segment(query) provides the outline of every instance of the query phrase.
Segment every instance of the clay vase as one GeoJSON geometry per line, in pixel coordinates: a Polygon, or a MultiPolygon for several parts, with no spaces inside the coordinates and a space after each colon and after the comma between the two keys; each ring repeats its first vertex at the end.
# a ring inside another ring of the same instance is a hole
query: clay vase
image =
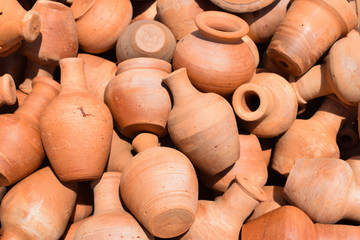
{"type": "Polygon", "coordinates": [[[94,199],[93,192],[90,186],[89,182],[79,182],[78,184],[78,188],[76,201],[71,215],[68,223],[73,223],[78,222],[86,218],[92,214],[93,210],[93,204],[94,206],[93,199],[94,199]]]}
{"type": "Polygon", "coordinates": [[[96,96],[104,102],[104,94],[106,87],[111,80],[115,77],[116,73],[117,67],[115,63],[106,59],[90,54],[80,53],[77,57],[84,60],[84,70],[86,83],[88,91],[96,96]]]}
{"type": "Polygon", "coordinates": [[[325,52],[339,37],[343,37],[357,25],[357,17],[347,0],[334,0],[310,1],[294,0],[291,4],[285,17],[273,36],[267,50],[268,56],[277,66],[285,71],[290,75],[299,76],[305,73],[308,69],[314,65],[325,52]]]}
{"type": "Polygon", "coordinates": [[[198,201],[198,184],[195,171],[189,159],[182,153],[172,148],[158,146],[158,139],[155,134],[147,133],[141,133],[133,141],[133,147],[138,153],[124,170],[121,181],[120,190],[122,198],[126,206],[134,216],[154,237],[169,238],[175,237],[187,231],[194,222],[198,201]]]}
{"type": "Polygon", "coordinates": [[[1,221],[3,232],[2,239],[19,239],[23,240],[28,239],[56,240],[60,238],[65,229],[75,203],[77,185],[73,184],[64,184],[59,181],[49,166],[35,172],[18,183],[6,194],[1,204],[1,221]]]}
{"type": "Polygon", "coordinates": [[[360,184],[360,156],[354,156],[350,158],[346,160],[346,161],[352,169],[354,174],[355,180],[359,186],[360,184]]]}
{"type": "Polygon", "coordinates": [[[75,0],[71,6],[76,22],[76,26],[79,39],[80,48],[86,52],[95,54],[102,53],[109,50],[114,47],[122,31],[129,25],[132,18],[132,6],[130,0],[75,0]]]}
{"type": "Polygon", "coordinates": [[[296,159],[301,158],[339,158],[340,154],[338,146],[336,143],[336,137],[341,125],[345,120],[347,118],[351,117],[353,113],[351,108],[342,103],[337,99],[327,97],[316,113],[311,118],[306,120],[300,119],[296,119],[290,128],[278,139],[273,152],[271,163],[271,168],[284,176],[288,175],[294,164],[296,159]]]}
{"type": "Polygon", "coordinates": [[[246,43],[241,39],[250,31],[248,25],[245,21],[238,17],[229,13],[213,11],[201,12],[196,17],[195,22],[199,30],[195,31],[188,35],[178,42],[173,58],[173,66],[174,70],[182,68],[186,68],[190,79],[193,85],[199,90],[205,92],[214,92],[226,97],[230,96],[235,90],[238,87],[244,83],[249,82],[253,75],[255,70],[255,60],[252,51],[246,43]]]}
{"type": "Polygon", "coordinates": [[[26,93],[31,92],[31,80],[36,76],[44,75],[50,77],[52,77],[58,65],[58,61],[63,58],[76,56],[78,51],[78,39],[75,22],[71,9],[63,4],[52,1],[37,1],[31,9],[39,13],[41,20],[40,36],[34,41],[30,43],[25,43],[20,47],[20,52],[27,57],[28,61],[27,68],[25,75],[25,81],[19,88],[26,93]]]}
{"type": "Polygon", "coordinates": [[[12,77],[14,81],[16,86],[17,86],[22,82],[24,81],[24,69],[26,61],[26,59],[24,56],[17,52],[14,53],[9,55],[10,56],[0,58],[0,76],[4,75],[5,74],[10,74],[12,77]]]}
{"type": "Polygon", "coordinates": [[[86,221],[85,221],[77,228],[73,240],[98,239],[155,239],[144,230],[131,214],[125,211],[120,200],[119,187],[122,173],[116,172],[105,172],[100,179],[92,182],[92,186],[94,190],[94,204],[95,206],[94,215],[86,221]]]}
{"type": "Polygon", "coordinates": [[[16,110],[14,114],[4,114],[0,115],[0,166],[0,186],[9,186],[26,177],[40,167],[44,159],[45,155],[39,130],[40,119],[46,106],[59,94],[60,89],[60,85],[52,79],[40,77],[34,79],[34,90],[26,99],[22,105],[16,110]]]}
{"type": "Polygon", "coordinates": [[[131,144],[124,139],[125,138],[121,136],[115,131],[113,131],[113,135],[112,139],[110,152],[108,161],[105,170],[108,172],[112,172],[114,171],[119,172],[123,172],[127,165],[131,162],[133,157],[132,152],[133,148],[131,144]]]}
{"type": "Polygon", "coordinates": [[[46,108],[41,119],[40,126],[41,136],[46,153],[53,168],[59,178],[64,182],[73,181],[85,181],[98,179],[101,175],[105,167],[110,150],[113,127],[113,123],[110,111],[102,101],[87,91],[84,73],[84,60],[79,58],[64,58],[59,61],[61,72],[61,90],[59,96],[46,108]]]}
{"type": "Polygon", "coordinates": [[[245,0],[247,1],[239,0],[209,0],[221,8],[228,11],[232,12],[241,13],[257,11],[267,6],[276,0],[245,0]]]}
{"type": "Polygon", "coordinates": [[[360,192],[360,186],[356,183],[352,169],[346,162],[340,159],[332,158],[302,158],[296,160],[294,165],[287,179],[284,189],[284,193],[286,198],[290,204],[298,207],[306,213],[314,222],[323,223],[335,223],[342,219],[347,219],[360,222],[360,200],[359,196],[360,192]]]}
{"type": "Polygon", "coordinates": [[[249,180],[254,184],[260,186],[264,186],[267,180],[268,174],[267,169],[267,165],[264,158],[259,140],[255,135],[251,134],[252,135],[239,134],[240,150],[240,156],[236,162],[232,166],[217,174],[212,176],[208,176],[200,172],[199,171],[198,175],[203,184],[209,188],[214,190],[217,194],[225,192],[234,180],[236,175],[240,174],[245,177],[249,180]]]}
{"type": "Polygon", "coordinates": [[[195,221],[189,230],[183,235],[176,239],[187,240],[195,239],[198,240],[234,239],[239,239],[240,230],[244,221],[259,203],[266,200],[266,195],[262,189],[239,175],[237,175],[234,182],[226,192],[222,196],[215,199],[215,201],[199,200],[198,208],[195,221]]]}
{"type": "Polygon", "coordinates": [[[134,5],[133,6],[133,18],[131,22],[131,23],[135,23],[134,22],[147,19],[148,20],[158,20],[157,13],[157,7],[156,9],[157,4],[157,0],[153,0],[149,1],[146,1],[138,2],[134,5]]]}
{"type": "Polygon", "coordinates": [[[120,62],[128,59],[140,57],[148,57],[161,59],[166,61],[171,62],[176,45],[176,41],[174,35],[166,25],[154,20],[140,20],[127,26],[120,36],[117,41],[116,50],[116,56],[118,61],[120,62]]]}
{"type": "Polygon", "coordinates": [[[245,130],[262,138],[273,138],[288,130],[296,118],[298,107],[296,96],[294,91],[288,81],[275,73],[261,72],[255,74],[249,83],[246,83],[237,88],[232,97],[232,105],[236,114],[240,119],[239,125],[245,130]]]}
{"type": "Polygon", "coordinates": [[[232,107],[226,100],[219,95],[214,93],[201,93],[192,85],[187,75],[187,70],[184,67],[168,75],[163,81],[170,88],[174,102],[174,104],[169,116],[168,123],[168,131],[171,138],[174,143],[179,150],[189,157],[194,166],[207,175],[214,175],[226,169],[236,162],[240,155],[240,146],[236,121],[232,107]]]}
{"type": "Polygon", "coordinates": [[[167,62],[163,60],[154,58],[133,58],[120,63],[117,68],[116,77],[110,81],[105,91],[105,102],[110,109],[118,130],[126,137],[133,138],[140,132],[151,132],[161,137],[167,135],[166,125],[171,108],[171,101],[168,91],[162,85],[162,78],[167,76],[171,71],[171,65],[167,62]]]}
{"type": "Polygon", "coordinates": [[[1,1],[0,6],[1,12],[2,14],[0,15],[2,24],[0,28],[0,32],[5,33],[0,35],[0,56],[2,57],[7,56],[16,51],[21,45],[23,40],[30,42],[34,41],[39,35],[40,31],[41,24],[41,20],[39,14],[33,10],[27,11],[21,6],[17,0],[9,0],[5,1],[1,1]]]}
{"type": "Polygon", "coordinates": [[[7,105],[12,105],[16,103],[16,90],[15,83],[11,75],[9,74],[5,74],[0,77],[0,106],[7,105]]]}
{"type": "Polygon", "coordinates": [[[360,228],[357,226],[334,224],[314,224],[308,216],[302,211],[300,209],[293,206],[285,206],[270,212],[250,222],[243,225],[241,237],[242,240],[262,240],[285,239],[296,239],[319,240],[333,240],[344,239],[342,240],[360,239],[360,228]]]}
{"type": "Polygon", "coordinates": [[[265,43],[270,41],[277,28],[285,17],[290,0],[276,0],[272,2],[272,3],[265,7],[253,12],[245,12],[239,15],[239,16],[249,24],[250,29],[248,34],[251,39],[255,42],[260,44],[261,43],[265,43]]]}
{"type": "Polygon", "coordinates": [[[340,130],[339,131],[337,135],[337,143],[340,149],[340,150],[347,149],[351,149],[355,147],[359,144],[359,137],[356,124],[356,117],[352,115],[352,118],[347,119],[340,130]]]}
{"type": "Polygon", "coordinates": [[[198,30],[194,22],[196,15],[204,11],[211,10],[215,10],[218,8],[209,1],[201,0],[157,0],[157,10],[159,21],[165,24],[173,33],[175,37],[178,41],[184,37],[192,32],[198,30]]]}

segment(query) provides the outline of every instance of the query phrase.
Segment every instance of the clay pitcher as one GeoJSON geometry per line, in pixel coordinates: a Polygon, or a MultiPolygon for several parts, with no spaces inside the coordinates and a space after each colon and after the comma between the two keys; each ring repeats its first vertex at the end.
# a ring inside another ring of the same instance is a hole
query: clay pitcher
{"type": "Polygon", "coordinates": [[[5,74],[0,77],[0,107],[6,104],[7,105],[12,105],[16,103],[16,97],[17,99],[16,93],[16,89],[14,80],[10,74],[5,74]]]}

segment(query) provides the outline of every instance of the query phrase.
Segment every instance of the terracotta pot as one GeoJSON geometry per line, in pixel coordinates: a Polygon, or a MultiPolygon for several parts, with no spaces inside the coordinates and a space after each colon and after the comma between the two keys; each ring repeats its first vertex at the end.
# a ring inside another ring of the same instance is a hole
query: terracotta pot
{"type": "Polygon", "coordinates": [[[279,135],[289,129],[296,118],[298,107],[296,95],[288,81],[277,74],[264,72],[261,72],[254,75],[250,82],[244,84],[237,88],[232,97],[232,105],[236,114],[240,119],[239,125],[247,131],[259,137],[266,138],[271,138],[279,135]]]}
{"type": "Polygon", "coordinates": [[[236,162],[240,155],[240,146],[235,116],[230,104],[221,96],[214,93],[202,93],[196,90],[189,80],[186,69],[182,68],[172,73],[162,80],[170,88],[174,101],[174,105],[170,113],[168,121],[168,129],[170,137],[180,151],[187,155],[196,168],[208,175],[214,175],[226,169],[236,162]]]}
{"type": "Polygon", "coordinates": [[[89,182],[80,182],[79,181],[78,186],[77,196],[74,208],[70,217],[69,222],[70,223],[78,222],[86,218],[92,214],[93,210],[93,198],[94,200],[93,192],[90,186],[89,182]]]}
{"type": "Polygon", "coordinates": [[[216,6],[211,3],[211,2],[203,0],[157,0],[157,10],[159,21],[165,24],[173,33],[176,39],[176,40],[180,40],[184,37],[192,32],[197,30],[194,20],[195,20],[196,15],[204,11],[211,10],[216,10],[216,6]]]}
{"type": "Polygon", "coordinates": [[[16,90],[15,83],[11,75],[9,74],[5,74],[0,77],[0,106],[5,105],[12,105],[16,103],[16,90]]]}
{"type": "Polygon", "coordinates": [[[21,45],[23,40],[30,42],[34,41],[38,37],[40,32],[41,22],[40,16],[37,12],[33,11],[27,11],[21,6],[17,0],[9,0],[5,1],[1,1],[0,5],[1,11],[1,22],[3,23],[0,29],[1,32],[7,34],[1,34],[0,39],[0,56],[3,57],[8,55],[16,51],[21,45]]]}
{"type": "Polygon", "coordinates": [[[113,134],[111,146],[109,157],[109,159],[105,170],[108,172],[112,172],[115,171],[119,172],[123,172],[127,165],[131,162],[133,157],[132,152],[133,148],[131,144],[125,140],[123,136],[118,135],[117,131],[113,131],[113,134]]]}
{"type": "Polygon", "coordinates": [[[278,172],[284,176],[287,176],[295,162],[296,159],[301,158],[339,158],[340,154],[339,149],[336,143],[336,137],[341,125],[345,119],[351,117],[354,110],[347,106],[334,97],[332,98],[326,98],[325,100],[319,109],[311,118],[306,120],[300,119],[296,119],[290,128],[279,139],[275,146],[273,153],[271,164],[272,169],[278,172]]]}
{"type": "Polygon", "coordinates": [[[359,142],[359,137],[356,124],[356,117],[352,115],[352,118],[347,119],[340,130],[339,131],[337,135],[337,143],[340,149],[340,150],[353,148],[357,146],[359,142]]]}
{"type": "Polygon", "coordinates": [[[133,159],[125,169],[123,173],[120,188],[122,198],[126,206],[135,217],[154,237],[167,238],[175,237],[183,233],[190,228],[194,221],[198,202],[198,184],[195,171],[189,159],[182,153],[174,149],[166,147],[158,147],[158,140],[156,136],[150,133],[142,133],[135,138],[133,142],[133,146],[136,151],[140,151],[133,159]]]}
{"type": "Polygon", "coordinates": [[[116,53],[117,59],[120,62],[128,59],[140,57],[149,57],[161,59],[166,61],[171,62],[176,45],[176,41],[174,36],[170,29],[163,24],[157,21],[153,20],[140,20],[127,26],[120,36],[117,41],[116,49],[116,53]]]}
{"type": "Polygon", "coordinates": [[[96,96],[104,102],[104,94],[106,87],[111,80],[115,77],[116,73],[117,67],[115,63],[103,58],[93,55],[83,53],[79,53],[78,58],[84,59],[84,70],[86,83],[88,91],[96,96]]]}
{"type": "Polygon", "coordinates": [[[150,0],[152,1],[147,1],[137,2],[137,3],[133,5],[133,18],[131,22],[132,23],[141,20],[146,20],[144,19],[151,20],[157,20],[157,7],[156,9],[157,4],[157,0],[150,0]]]}
{"type": "Polygon", "coordinates": [[[240,13],[257,11],[267,6],[276,0],[245,0],[247,1],[239,0],[211,0],[211,2],[212,2],[223,9],[227,10],[227,11],[240,13]]]}
{"type": "Polygon", "coordinates": [[[98,239],[145,239],[154,239],[151,235],[144,230],[131,214],[125,211],[120,201],[119,190],[120,180],[122,174],[118,172],[105,172],[100,179],[92,182],[92,186],[94,190],[94,202],[95,206],[94,215],[90,218],[82,223],[77,229],[74,236],[73,240],[98,239]]]}
{"type": "Polygon", "coordinates": [[[265,7],[253,12],[245,12],[239,15],[243,19],[249,24],[250,29],[248,35],[254,42],[259,43],[265,43],[270,41],[277,28],[285,17],[290,0],[276,0],[272,2],[272,3],[265,7]]]}
{"type": "Polygon", "coordinates": [[[247,35],[245,35],[242,39],[248,46],[253,54],[255,62],[255,68],[259,65],[260,59],[259,52],[257,46],[253,40],[247,35]]]}
{"type": "Polygon", "coordinates": [[[146,131],[154,133],[161,137],[167,135],[166,125],[171,107],[171,102],[169,94],[165,88],[161,85],[163,77],[167,76],[171,71],[171,65],[167,62],[163,60],[152,58],[133,58],[125,61],[119,64],[115,77],[109,83],[105,91],[105,102],[110,109],[118,129],[125,137],[134,138],[138,133],[146,131]]]}
{"type": "Polygon", "coordinates": [[[357,226],[326,224],[314,224],[304,212],[293,206],[284,206],[271,212],[270,212],[250,222],[243,225],[241,237],[242,240],[261,240],[284,239],[296,239],[319,240],[332,240],[345,239],[343,240],[359,239],[360,235],[360,228],[357,226]]]}
{"type": "Polygon", "coordinates": [[[199,172],[198,175],[201,181],[209,188],[213,189],[217,193],[224,193],[228,188],[234,180],[236,175],[240,174],[248,179],[254,184],[260,186],[264,186],[267,180],[268,174],[267,167],[258,138],[254,134],[249,135],[241,134],[239,135],[240,149],[240,156],[234,165],[219,173],[213,176],[208,176],[199,172]]]}
{"type": "Polygon", "coordinates": [[[76,26],[77,30],[81,49],[89,53],[93,53],[95,54],[107,51],[114,47],[118,38],[123,30],[129,25],[132,18],[132,6],[130,0],[74,0],[74,2],[71,6],[76,22],[76,26]]]}
{"type": "Polygon", "coordinates": [[[214,92],[224,96],[229,96],[242,84],[250,81],[255,71],[255,60],[252,51],[246,43],[241,39],[250,31],[248,25],[245,21],[234,15],[225,12],[209,11],[197,15],[195,22],[199,30],[191,33],[178,42],[173,58],[173,66],[174,70],[186,67],[191,83],[199,90],[205,92],[214,92]]]}
{"type": "Polygon", "coordinates": [[[83,59],[77,58],[65,58],[60,60],[61,76],[61,91],[58,97],[46,108],[41,119],[40,128],[41,136],[46,153],[53,168],[59,178],[63,181],[85,181],[97,179],[101,176],[106,164],[110,150],[113,127],[113,123],[110,111],[104,103],[87,91],[84,73],[84,63],[83,59]]]}
{"type": "Polygon", "coordinates": [[[0,115],[0,151],[1,155],[0,160],[0,186],[9,186],[26,177],[40,167],[44,159],[45,155],[39,130],[39,122],[45,108],[58,94],[60,90],[60,87],[58,83],[51,79],[40,77],[35,79],[34,80],[34,90],[26,99],[22,105],[18,108],[14,114],[6,114],[0,115]]]}
{"type": "Polygon", "coordinates": [[[325,52],[339,37],[344,36],[357,25],[357,17],[347,0],[334,0],[310,1],[295,0],[291,4],[285,18],[277,29],[268,47],[267,52],[270,59],[279,67],[285,71],[290,75],[299,76],[305,73],[310,67],[314,65],[325,52]]]}
{"type": "Polygon", "coordinates": [[[354,174],[355,180],[359,186],[360,184],[360,156],[354,156],[346,160],[346,161],[350,166],[352,169],[354,174]]]}
{"type": "Polygon", "coordinates": [[[21,181],[8,191],[1,204],[1,221],[3,232],[2,239],[32,239],[55,240],[59,239],[65,230],[68,221],[75,203],[77,185],[73,184],[64,184],[59,181],[49,166],[35,172],[21,181]]]}
{"type": "Polygon", "coordinates": [[[356,182],[351,168],[344,160],[333,158],[304,158],[297,159],[288,177],[285,185],[284,192],[286,198],[290,204],[298,207],[306,213],[314,222],[323,223],[335,223],[343,218],[360,222],[360,207],[359,209],[360,200],[359,196],[360,192],[360,186],[356,182]]]}
{"type": "Polygon", "coordinates": [[[0,58],[0,76],[1,76],[5,74],[10,74],[14,80],[16,86],[17,86],[22,82],[24,81],[24,67],[26,62],[26,58],[24,56],[17,52],[14,53],[9,55],[10,56],[0,58]]]}
{"type": "Polygon", "coordinates": [[[237,175],[234,182],[224,194],[223,196],[217,198],[213,201],[200,200],[194,224],[191,227],[185,234],[177,239],[186,240],[194,239],[199,240],[231,239],[239,239],[240,230],[244,221],[259,203],[266,200],[266,195],[262,189],[248,181],[247,179],[237,175]]]}

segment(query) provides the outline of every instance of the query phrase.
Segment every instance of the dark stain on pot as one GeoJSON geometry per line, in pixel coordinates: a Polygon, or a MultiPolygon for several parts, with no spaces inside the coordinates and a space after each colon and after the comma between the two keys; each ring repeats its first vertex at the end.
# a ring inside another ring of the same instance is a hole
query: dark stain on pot
{"type": "Polygon", "coordinates": [[[79,109],[83,117],[92,116],[92,114],[89,114],[85,113],[82,107],[77,108],[79,109]]]}

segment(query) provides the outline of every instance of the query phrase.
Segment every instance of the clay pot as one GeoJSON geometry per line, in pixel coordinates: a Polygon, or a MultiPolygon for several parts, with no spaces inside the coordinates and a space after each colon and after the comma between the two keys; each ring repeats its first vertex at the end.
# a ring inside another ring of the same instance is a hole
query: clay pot
{"type": "Polygon", "coordinates": [[[277,28],[285,17],[290,0],[276,0],[272,2],[272,3],[265,7],[253,12],[245,12],[239,15],[243,19],[249,24],[250,29],[248,35],[254,42],[259,43],[265,43],[270,41],[277,28]]]}
{"type": "Polygon", "coordinates": [[[98,239],[145,239],[155,239],[144,230],[131,214],[125,211],[120,201],[119,191],[119,187],[122,173],[116,172],[105,172],[100,179],[92,182],[92,186],[94,190],[94,202],[95,206],[94,215],[90,218],[82,223],[77,229],[74,236],[73,240],[98,239]]]}
{"type": "Polygon", "coordinates": [[[59,239],[64,240],[74,240],[74,236],[77,230],[81,224],[88,220],[91,216],[88,218],[86,218],[67,226],[67,228],[64,232],[63,236],[59,239]]]}
{"type": "Polygon", "coordinates": [[[26,177],[40,167],[44,159],[45,155],[39,130],[39,122],[45,108],[58,94],[60,90],[59,84],[53,80],[47,78],[39,77],[34,80],[34,90],[26,99],[22,105],[18,108],[14,114],[4,114],[0,115],[0,151],[1,155],[0,160],[0,186],[9,186],[26,177]]]}
{"type": "Polygon", "coordinates": [[[353,148],[357,146],[359,142],[359,137],[356,124],[356,118],[354,115],[353,117],[346,120],[342,127],[339,131],[337,135],[337,143],[340,149],[340,150],[353,148]]]}
{"type": "Polygon", "coordinates": [[[46,153],[53,168],[59,178],[63,181],[85,181],[97,179],[101,176],[106,164],[110,150],[113,127],[113,123],[110,111],[102,101],[87,91],[84,73],[84,63],[83,59],[77,58],[65,58],[60,60],[61,76],[61,91],[58,97],[46,108],[41,119],[40,128],[41,136],[46,153]]]}
{"type": "Polygon", "coordinates": [[[117,59],[120,62],[128,59],[140,57],[149,57],[161,59],[166,61],[171,62],[176,45],[176,41],[174,36],[170,29],[163,24],[157,21],[153,20],[140,20],[127,26],[120,36],[117,41],[116,49],[116,53],[117,59]]]}
{"type": "Polygon", "coordinates": [[[157,10],[159,21],[165,24],[173,33],[176,39],[176,40],[180,40],[184,37],[192,32],[198,30],[194,22],[196,15],[204,11],[211,10],[216,10],[216,6],[211,3],[211,2],[203,0],[157,0],[157,10]]]}
{"type": "Polygon", "coordinates": [[[132,23],[133,23],[140,20],[157,20],[157,11],[156,7],[157,5],[157,1],[155,0],[150,0],[152,1],[147,1],[137,2],[137,3],[133,5],[133,18],[131,22],[132,23]]]}
{"type": "Polygon", "coordinates": [[[209,0],[212,2],[223,9],[227,10],[227,11],[240,13],[257,11],[267,6],[276,0],[245,0],[247,1],[240,0],[209,0]]]}
{"type": "Polygon", "coordinates": [[[296,159],[301,158],[339,158],[340,154],[339,149],[336,143],[336,137],[342,123],[353,114],[353,109],[347,106],[334,97],[331,98],[327,97],[319,109],[311,118],[306,120],[300,119],[296,119],[290,128],[279,139],[275,146],[273,153],[271,164],[272,169],[278,172],[284,176],[287,176],[295,162],[296,159]]]}
{"type": "Polygon", "coordinates": [[[93,198],[94,200],[93,192],[90,186],[89,182],[80,182],[79,181],[78,186],[77,196],[74,208],[70,217],[69,222],[70,223],[78,222],[86,218],[92,214],[93,210],[93,198]]]}
{"type": "Polygon", "coordinates": [[[232,105],[236,114],[240,119],[239,125],[247,131],[259,137],[266,138],[271,138],[279,135],[289,129],[296,118],[298,107],[296,96],[294,91],[288,81],[277,74],[264,72],[261,72],[254,75],[250,82],[244,84],[237,88],[232,97],[232,105]]]}
{"type": "Polygon", "coordinates": [[[335,240],[342,239],[346,240],[355,239],[359,239],[360,235],[360,228],[357,226],[326,224],[314,224],[304,212],[293,206],[285,206],[270,212],[250,222],[243,225],[241,237],[242,240],[262,240],[285,239],[296,239],[319,240],[335,240]]]}
{"type": "Polygon", "coordinates": [[[1,13],[0,17],[3,24],[1,25],[0,32],[5,33],[0,35],[0,56],[4,57],[9,55],[17,50],[21,45],[23,40],[30,42],[34,41],[39,35],[40,31],[41,24],[41,20],[39,14],[33,10],[27,11],[21,6],[17,0],[8,0],[6,1],[1,1],[0,5],[1,13]]]}
{"type": "Polygon", "coordinates": [[[5,74],[10,74],[14,80],[16,86],[17,86],[22,82],[24,81],[24,67],[26,62],[26,58],[24,56],[17,52],[14,53],[9,55],[10,56],[0,58],[0,76],[1,76],[5,74]]]}
{"type": "Polygon", "coordinates": [[[130,0],[74,0],[74,2],[71,6],[76,22],[76,26],[77,30],[81,49],[89,53],[93,53],[95,54],[107,51],[114,47],[122,31],[129,25],[132,18],[132,6],[130,0]]]}
{"type": "Polygon", "coordinates": [[[267,180],[268,174],[267,167],[258,138],[254,134],[249,135],[241,134],[239,135],[240,149],[240,155],[239,159],[235,163],[235,164],[223,171],[213,176],[206,176],[205,174],[199,173],[198,175],[201,180],[206,187],[213,189],[217,193],[224,193],[228,188],[234,180],[236,175],[240,174],[248,179],[254,184],[260,186],[264,186],[267,180]]]}
{"type": "Polygon", "coordinates": [[[343,218],[360,222],[360,200],[359,196],[360,192],[360,186],[356,182],[351,168],[344,160],[333,158],[304,158],[297,159],[287,179],[284,190],[284,193],[288,202],[304,211],[314,222],[323,223],[335,223],[343,218]]]}
{"type": "Polygon", "coordinates": [[[15,104],[16,100],[16,90],[15,83],[11,75],[9,74],[5,74],[0,77],[0,106],[5,105],[11,105],[15,104]]]}
{"type": "Polygon", "coordinates": [[[357,25],[357,17],[347,0],[336,0],[308,1],[302,1],[296,0],[292,2],[284,19],[276,31],[268,47],[267,52],[270,59],[279,67],[285,71],[290,75],[299,76],[305,73],[310,67],[314,65],[325,52],[339,37],[344,36],[357,25]]]}
{"type": "Polygon", "coordinates": [[[119,63],[115,78],[110,81],[105,91],[105,102],[110,109],[118,129],[125,137],[134,138],[138,133],[146,131],[154,133],[161,137],[167,135],[166,125],[171,107],[171,102],[169,94],[165,88],[161,85],[163,77],[167,76],[171,71],[171,65],[167,62],[163,60],[152,58],[135,58],[119,63]]]}
{"type": "Polygon", "coordinates": [[[174,70],[186,67],[191,83],[199,90],[205,92],[214,92],[226,97],[231,95],[237,87],[244,83],[249,82],[253,75],[255,70],[255,60],[252,51],[246,43],[241,39],[250,31],[248,25],[245,21],[234,15],[225,12],[209,11],[197,15],[195,22],[199,30],[191,33],[178,42],[173,58],[173,66],[174,70]]]}
{"type": "Polygon", "coordinates": [[[174,105],[170,113],[168,121],[168,129],[170,137],[179,150],[189,157],[194,166],[207,175],[214,175],[226,169],[236,162],[240,155],[240,146],[235,116],[231,105],[223,98],[219,95],[214,93],[202,93],[195,89],[188,78],[186,69],[182,68],[168,75],[163,81],[170,88],[174,101],[174,105]]]}
{"type": "Polygon", "coordinates": [[[198,202],[198,184],[195,171],[189,159],[182,153],[174,149],[166,147],[158,147],[158,140],[156,136],[150,133],[142,133],[133,140],[133,146],[135,150],[139,152],[124,170],[122,177],[120,188],[122,198],[126,206],[135,217],[152,235],[162,238],[168,238],[175,237],[183,233],[190,228],[194,221],[198,202]]]}
{"type": "Polygon", "coordinates": [[[262,189],[248,181],[247,179],[237,175],[234,182],[224,194],[224,195],[215,199],[215,201],[199,200],[199,203],[195,221],[189,230],[182,236],[176,239],[187,240],[193,239],[200,240],[232,239],[239,239],[240,230],[244,221],[259,203],[266,200],[266,195],[262,189]]]}
{"type": "Polygon", "coordinates": [[[65,230],[68,221],[75,203],[77,185],[73,184],[63,184],[57,179],[50,167],[45,167],[35,172],[21,181],[8,191],[1,204],[1,221],[3,232],[2,239],[32,239],[55,240],[59,239],[65,230]]]}
{"type": "Polygon", "coordinates": [[[242,39],[248,46],[250,49],[254,57],[255,63],[255,68],[259,65],[260,59],[259,52],[257,46],[253,40],[247,35],[245,35],[242,39]]]}
{"type": "Polygon", "coordinates": [[[109,157],[109,159],[105,170],[108,172],[112,172],[115,171],[119,172],[123,172],[127,165],[131,162],[133,157],[132,152],[133,148],[131,144],[125,140],[124,141],[124,137],[120,136],[116,131],[113,131],[113,134],[111,146],[109,157]]]}
{"type": "Polygon", "coordinates": [[[78,54],[78,58],[84,59],[84,70],[86,83],[88,91],[96,96],[104,102],[104,94],[106,87],[111,80],[115,77],[116,73],[117,67],[115,63],[103,58],[93,55],[82,53],[78,54]]]}
{"type": "Polygon", "coordinates": [[[346,160],[346,161],[352,169],[354,174],[355,180],[359,186],[360,184],[360,156],[354,156],[350,158],[346,160]]]}

